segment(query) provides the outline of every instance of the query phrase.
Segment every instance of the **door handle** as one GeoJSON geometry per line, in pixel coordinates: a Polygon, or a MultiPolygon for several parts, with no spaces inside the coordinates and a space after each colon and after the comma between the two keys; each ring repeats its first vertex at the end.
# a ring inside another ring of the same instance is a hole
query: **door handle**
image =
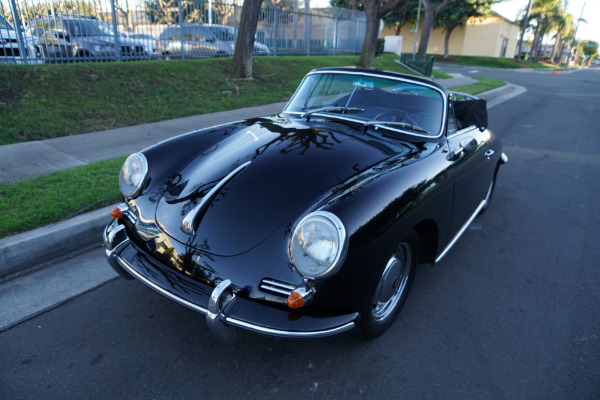
{"type": "Polygon", "coordinates": [[[485,156],[489,159],[495,152],[495,151],[490,149],[485,152],[485,156]]]}

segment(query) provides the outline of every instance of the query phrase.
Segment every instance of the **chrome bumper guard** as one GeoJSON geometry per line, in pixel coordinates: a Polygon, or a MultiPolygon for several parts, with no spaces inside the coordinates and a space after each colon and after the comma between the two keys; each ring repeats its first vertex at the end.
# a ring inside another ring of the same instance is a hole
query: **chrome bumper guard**
{"type": "Polygon", "coordinates": [[[288,319],[288,312],[263,305],[253,301],[236,297],[231,280],[226,279],[213,289],[165,266],[152,259],[136,248],[127,236],[124,226],[115,220],[105,227],[104,240],[108,262],[118,273],[128,279],[135,278],[164,296],[199,313],[205,314],[209,330],[215,337],[225,343],[233,343],[235,339],[235,327],[270,336],[293,339],[306,339],[321,338],[336,335],[354,328],[357,313],[334,317],[322,318],[303,316],[302,319],[309,320],[311,325],[317,329],[303,331],[295,330],[298,326],[289,326],[294,323],[288,319]],[[244,315],[258,316],[266,320],[266,314],[278,314],[281,325],[288,325],[290,329],[275,327],[247,320],[244,315]],[[168,289],[169,283],[174,287],[183,288],[177,293],[168,289]],[[207,304],[206,307],[199,304],[207,304]]]}

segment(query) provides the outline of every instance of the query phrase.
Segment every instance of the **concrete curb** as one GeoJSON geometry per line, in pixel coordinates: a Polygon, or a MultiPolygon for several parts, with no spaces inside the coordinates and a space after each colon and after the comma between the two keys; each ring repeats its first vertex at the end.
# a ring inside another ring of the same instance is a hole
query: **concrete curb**
{"type": "Polygon", "coordinates": [[[110,221],[110,212],[115,206],[110,206],[95,211],[77,216],[73,218],[0,240],[0,280],[11,278],[55,262],[91,248],[100,246],[102,242],[101,236],[105,225],[110,221]]]}

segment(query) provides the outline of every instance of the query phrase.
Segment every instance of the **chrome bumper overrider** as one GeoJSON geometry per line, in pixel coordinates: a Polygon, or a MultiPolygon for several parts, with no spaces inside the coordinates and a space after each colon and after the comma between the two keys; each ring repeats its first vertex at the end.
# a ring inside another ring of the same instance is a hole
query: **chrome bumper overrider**
{"type": "MultiPolygon", "coordinates": [[[[284,338],[299,339],[319,338],[335,335],[353,329],[355,325],[356,313],[327,319],[320,319],[319,329],[303,330],[299,320],[291,330],[261,324],[246,320],[245,316],[275,313],[287,316],[287,312],[235,296],[232,282],[226,279],[213,289],[166,267],[155,260],[151,261],[128,238],[124,227],[115,220],[104,229],[104,240],[108,262],[119,274],[129,279],[135,278],[154,290],[172,300],[193,310],[206,315],[209,331],[219,339],[227,343],[233,342],[235,336],[232,327],[236,327],[266,335],[284,338]],[[178,285],[186,288],[179,293],[175,293],[167,288],[164,282],[170,282],[174,279],[178,280],[178,285]],[[149,260],[145,265],[143,259],[149,260]]],[[[291,324],[286,316],[280,319],[283,324],[291,324]]],[[[312,317],[302,317],[308,319],[312,317]]]]}

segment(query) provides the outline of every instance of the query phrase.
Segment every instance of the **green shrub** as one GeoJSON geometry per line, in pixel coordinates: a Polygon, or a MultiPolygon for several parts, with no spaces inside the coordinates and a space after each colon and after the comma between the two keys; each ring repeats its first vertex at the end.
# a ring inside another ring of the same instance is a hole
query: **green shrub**
{"type": "Polygon", "coordinates": [[[378,56],[382,54],[384,50],[385,43],[385,39],[381,38],[378,38],[377,41],[376,52],[376,56],[378,56]]]}

